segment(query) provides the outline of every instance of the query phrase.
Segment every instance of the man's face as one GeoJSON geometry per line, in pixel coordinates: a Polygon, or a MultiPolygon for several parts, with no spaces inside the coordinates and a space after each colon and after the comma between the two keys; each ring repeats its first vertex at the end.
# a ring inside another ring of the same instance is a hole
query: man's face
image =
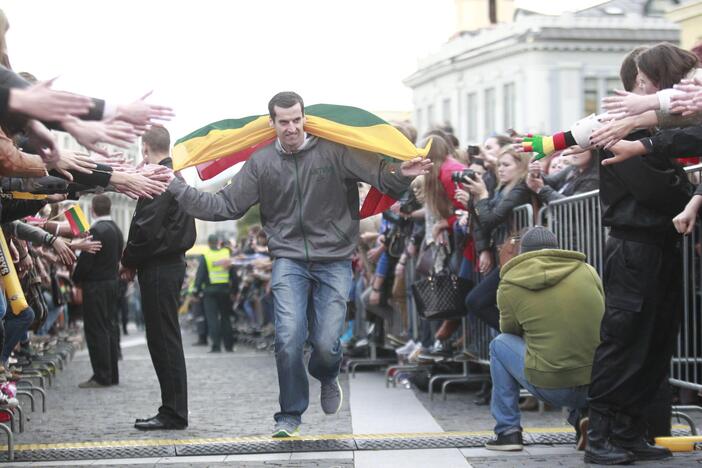
{"type": "Polygon", "coordinates": [[[275,119],[270,121],[271,126],[275,129],[277,137],[281,142],[284,148],[288,151],[294,151],[298,149],[304,141],[304,132],[303,127],[305,120],[300,104],[298,103],[289,108],[282,108],[274,105],[275,119]]]}

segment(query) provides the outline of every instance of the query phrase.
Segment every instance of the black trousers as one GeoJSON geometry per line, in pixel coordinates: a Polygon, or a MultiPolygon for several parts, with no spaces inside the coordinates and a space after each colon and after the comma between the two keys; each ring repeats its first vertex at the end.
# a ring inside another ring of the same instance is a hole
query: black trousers
{"type": "Polygon", "coordinates": [[[228,288],[222,288],[212,287],[205,290],[203,297],[203,305],[205,313],[208,331],[213,349],[220,349],[223,341],[225,349],[232,349],[234,342],[234,338],[231,321],[232,309],[232,303],[229,294],[228,288]]]}
{"type": "Polygon", "coordinates": [[[640,421],[645,418],[646,408],[653,402],[661,388],[666,386],[667,375],[682,316],[683,284],[680,247],[677,236],[669,235],[643,241],[610,236],[607,242],[603,282],[606,299],[606,307],[601,326],[601,342],[595,353],[589,395],[590,409],[609,416],[623,413],[640,421]]]}
{"type": "Polygon", "coordinates": [[[148,347],[161,390],[162,404],[158,411],[159,415],[174,422],[183,422],[187,424],[188,418],[187,387],[187,379],[181,332],[178,319],[179,294],[182,286],[185,273],[185,262],[180,260],[163,264],[151,264],[138,268],[138,277],[141,294],[144,322],[148,347]]]}
{"type": "Polygon", "coordinates": [[[83,292],[84,328],[93,374],[93,379],[104,385],[119,384],[118,360],[119,356],[119,322],[117,306],[118,286],[117,280],[83,282],[83,292]]]}

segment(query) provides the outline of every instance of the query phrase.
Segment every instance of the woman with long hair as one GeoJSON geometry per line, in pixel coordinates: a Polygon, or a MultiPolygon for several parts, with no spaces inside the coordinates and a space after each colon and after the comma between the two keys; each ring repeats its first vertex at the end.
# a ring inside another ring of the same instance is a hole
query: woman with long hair
{"type": "Polygon", "coordinates": [[[494,268],[496,264],[497,247],[504,242],[511,228],[512,214],[514,208],[529,202],[531,198],[531,193],[525,182],[529,161],[528,155],[508,149],[500,154],[497,167],[498,185],[492,198],[489,198],[489,192],[481,178],[469,179],[466,188],[474,198],[476,222],[474,233],[476,249],[479,253],[479,269],[485,278],[466,296],[466,306],[468,313],[473,313],[482,319],[491,327],[499,331],[499,313],[496,303],[496,294],[499,281],[499,268],[494,268]]]}

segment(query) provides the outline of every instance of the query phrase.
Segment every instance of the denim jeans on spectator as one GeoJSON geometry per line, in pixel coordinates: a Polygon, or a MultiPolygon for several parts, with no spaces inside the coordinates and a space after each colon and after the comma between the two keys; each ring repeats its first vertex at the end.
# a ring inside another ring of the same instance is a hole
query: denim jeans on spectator
{"type": "Polygon", "coordinates": [[[309,403],[309,385],[303,359],[305,342],[309,342],[312,350],[308,366],[309,374],[324,383],[335,379],[338,375],[342,357],[340,343],[346,316],[346,304],[352,278],[351,261],[308,262],[279,258],[273,264],[271,284],[274,302],[275,322],[275,351],[280,393],[279,400],[281,410],[274,416],[276,421],[286,420],[298,424],[309,403]]]}
{"type": "Polygon", "coordinates": [[[36,334],[40,336],[48,334],[51,328],[58,318],[61,312],[64,307],[63,305],[55,306],[51,294],[47,291],[43,291],[44,298],[48,306],[47,316],[44,322],[37,332],[36,334]]]}
{"type": "Polygon", "coordinates": [[[557,407],[565,407],[569,409],[568,422],[575,425],[580,410],[587,407],[587,401],[588,385],[562,388],[549,388],[537,387],[528,382],[524,374],[525,342],[521,337],[504,333],[497,336],[490,344],[490,368],[493,385],[492,391],[491,408],[492,417],[496,420],[495,433],[521,431],[519,403],[520,385],[540,400],[557,407]]]}
{"type": "Polygon", "coordinates": [[[499,272],[499,267],[494,267],[483,279],[480,283],[475,286],[468,294],[465,300],[465,304],[468,314],[473,314],[481,319],[492,328],[499,331],[499,312],[496,302],[497,291],[500,279],[499,272]]]}
{"type": "Polygon", "coordinates": [[[29,307],[22,311],[20,314],[16,315],[12,312],[9,306],[7,305],[4,320],[5,338],[0,359],[1,363],[6,363],[13,349],[23,338],[26,334],[27,330],[34,320],[35,315],[33,310],[29,307]]]}

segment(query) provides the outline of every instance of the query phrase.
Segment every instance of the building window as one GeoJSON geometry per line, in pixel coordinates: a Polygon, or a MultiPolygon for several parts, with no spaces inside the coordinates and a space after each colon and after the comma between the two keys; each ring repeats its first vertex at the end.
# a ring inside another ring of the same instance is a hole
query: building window
{"type": "Polygon", "coordinates": [[[427,108],[427,128],[430,129],[434,127],[435,125],[434,109],[434,105],[430,104],[427,108]]]}
{"type": "Polygon", "coordinates": [[[478,113],[477,104],[477,93],[471,93],[467,95],[467,138],[470,143],[474,143],[478,141],[477,126],[478,113]]]}
{"type": "Polygon", "coordinates": [[[585,115],[589,115],[593,113],[598,113],[599,105],[598,80],[595,78],[585,78],[584,85],[584,111],[585,115]]]}
{"type": "Polygon", "coordinates": [[[485,111],[484,109],[485,123],[485,134],[488,135],[495,133],[495,104],[495,88],[490,88],[485,90],[484,95],[485,111]]]}
{"type": "Polygon", "coordinates": [[[606,82],[606,96],[610,96],[616,94],[614,93],[615,89],[623,89],[623,85],[618,77],[611,77],[606,79],[605,84],[606,82]]]}
{"type": "Polygon", "coordinates": [[[442,113],[442,126],[451,126],[451,99],[447,98],[443,100],[442,113]]]}
{"type": "Polygon", "coordinates": [[[514,128],[515,124],[515,83],[509,83],[504,85],[503,90],[503,128],[505,129],[514,128]]]}
{"type": "Polygon", "coordinates": [[[423,129],[423,123],[424,125],[423,118],[423,113],[421,108],[420,108],[416,110],[416,119],[415,124],[418,129],[423,129]]]}

